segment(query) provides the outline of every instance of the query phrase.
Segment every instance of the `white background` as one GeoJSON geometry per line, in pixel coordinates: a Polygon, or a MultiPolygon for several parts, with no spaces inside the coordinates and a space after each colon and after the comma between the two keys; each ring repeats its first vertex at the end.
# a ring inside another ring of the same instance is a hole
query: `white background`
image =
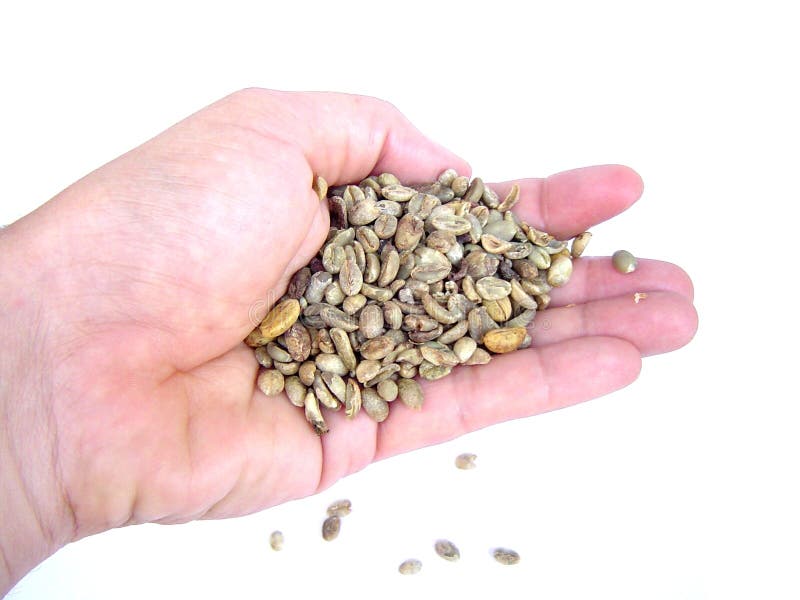
{"type": "Polygon", "coordinates": [[[110,532],[68,546],[27,576],[10,595],[14,600],[140,598],[287,598],[313,594],[331,598],[435,596],[564,599],[798,598],[799,528],[797,382],[797,253],[798,157],[797,28],[784,3],[692,2],[645,3],[491,2],[358,3],[334,2],[185,3],[3,2],[0,11],[0,174],[0,223],[19,218],[81,176],[218,98],[244,86],[357,92],[389,99],[427,134],[465,157],[485,180],[542,175],[577,166],[614,162],[630,164],[647,184],[642,201],[621,217],[596,228],[590,254],[607,254],[621,246],[684,266],[694,279],[701,327],[693,343],[678,352],[646,360],[640,379],[629,388],[584,405],[495,427],[374,465],[320,495],[240,519],[175,526],[143,526],[110,532]],[[352,498],[354,509],[337,541],[326,545],[318,530],[326,503],[340,496],[352,498]],[[446,536],[460,545],[463,559],[451,565],[434,556],[432,542],[446,536]],[[501,567],[490,558],[488,548],[505,544],[523,555],[518,567],[501,567]],[[400,561],[414,555],[426,563],[420,576],[402,578],[395,571],[400,561]],[[452,458],[464,450],[479,454],[478,470],[455,471],[452,458]],[[269,551],[268,534],[279,527],[287,537],[283,553],[269,551]]]}

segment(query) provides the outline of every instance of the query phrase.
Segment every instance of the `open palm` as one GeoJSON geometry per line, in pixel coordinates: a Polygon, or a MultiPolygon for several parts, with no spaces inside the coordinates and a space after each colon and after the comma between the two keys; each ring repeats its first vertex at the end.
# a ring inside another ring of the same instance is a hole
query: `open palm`
{"type": "MultiPolygon", "coordinates": [[[[639,372],[641,356],[676,349],[692,338],[696,325],[691,282],[678,267],[644,259],[635,273],[623,277],[613,270],[608,259],[580,259],[570,284],[553,292],[552,309],[537,317],[533,348],[494,359],[488,366],[457,369],[452,376],[424,384],[427,404],[421,414],[396,403],[390,418],[379,426],[363,414],[346,423],[342,412],[328,415],[331,432],[319,438],[285,397],[266,397],[254,387],[258,365],[243,339],[285,288],[289,277],[315,254],[328,232],[327,208],[310,189],[313,173],[335,184],[357,181],[371,173],[390,171],[405,181],[429,181],[447,166],[469,175],[469,167],[460,159],[424,138],[390,105],[368,98],[329,94],[295,94],[246,89],[212,105],[81,180],[7,231],[47,289],[32,312],[39,315],[36,351],[43,411],[47,415],[58,482],[74,520],[74,538],[124,524],[154,521],[163,523],[241,515],[315,492],[377,459],[439,441],[503,420],[540,413],[604,394],[632,382],[639,372]],[[633,292],[648,292],[647,301],[633,303],[633,292]]],[[[565,238],[627,209],[641,194],[640,177],[623,166],[578,169],[543,179],[520,180],[521,199],[514,211],[534,225],[565,238]]],[[[495,185],[501,195],[509,183],[495,185]]]]}

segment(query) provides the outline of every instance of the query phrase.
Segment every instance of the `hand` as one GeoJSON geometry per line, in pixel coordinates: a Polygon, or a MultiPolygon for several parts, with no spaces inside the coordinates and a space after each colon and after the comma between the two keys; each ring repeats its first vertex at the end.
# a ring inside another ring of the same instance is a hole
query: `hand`
{"type": "MultiPolygon", "coordinates": [[[[422,136],[391,105],[365,97],[244,90],[214,104],[84,178],[1,234],[0,331],[8,342],[0,363],[0,393],[6,428],[1,432],[3,528],[14,514],[19,524],[2,538],[8,585],[62,544],[116,526],[147,522],[170,523],[241,515],[316,492],[377,459],[441,441],[496,422],[555,409],[616,390],[637,378],[641,356],[676,349],[691,339],[696,327],[690,280],[678,267],[642,259],[635,274],[618,275],[607,258],[578,260],[571,283],[552,292],[553,308],[539,317],[551,325],[533,330],[534,347],[424,385],[427,403],[421,414],[395,404],[390,419],[378,426],[364,414],[347,424],[341,412],[328,416],[331,432],[320,438],[285,397],[266,397],[254,387],[258,365],[243,339],[253,327],[251,307],[280,296],[293,272],[311,260],[328,232],[327,206],[310,190],[313,173],[334,184],[357,181],[372,172],[393,172],[404,181],[429,181],[447,166],[469,175],[466,163],[422,136]],[[648,292],[646,301],[633,303],[633,292],[648,292]]],[[[569,237],[628,208],[641,194],[640,177],[625,167],[605,165],[520,181],[522,199],[514,210],[531,223],[560,237],[569,237]]]]}

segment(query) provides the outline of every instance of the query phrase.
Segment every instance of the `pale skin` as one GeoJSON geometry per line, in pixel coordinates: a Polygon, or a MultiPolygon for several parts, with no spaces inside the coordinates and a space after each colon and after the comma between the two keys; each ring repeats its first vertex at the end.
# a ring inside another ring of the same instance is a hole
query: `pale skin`
{"type": "MultiPolygon", "coordinates": [[[[289,275],[309,261],[325,239],[328,227],[327,207],[311,191],[313,173],[334,184],[358,181],[371,173],[392,172],[406,182],[430,181],[448,166],[470,175],[466,162],[425,138],[391,105],[371,98],[332,94],[286,93],[254,89],[240,91],[197,113],[75,183],[34,212],[0,232],[0,411],[0,594],[4,594],[35,565],[67,543],[115,527],[148,522],[167,523],[238,516],[315,493],[376,460],[448,439],[501,421],[537,414],[607,394],[635,380],[644,356],[678,349],[692,338],[697,326],[691,281],[681,269],[668,263],[641,259],[636,273],[619,275],[606,257],[577,260],[571,283],[553,292],[553,308],[536,318],[533,348],[497,358],[487,366],[457,369],[450,377],[424,385],[427,403],[419,414],[396,404],[389,419],[378,426],[363,414],[348,423],[341,412],[328,416],[331,432],[320,438],[284,396],[266,397],[254,387],[258,366],[243,338],[287,285],[289,275]],[[646,299],[634,303],[635,292],[646,292],[646,299]]],[[[535,226],[565,239],[621,212],[638,199],[643,189],[639,176],[627,167],[609,165],[567,171],[542,179],[520,179],[521,200],[514,211],[535,226]]],[[[501,195],[513,182],[495,185],[501,195]]]]}

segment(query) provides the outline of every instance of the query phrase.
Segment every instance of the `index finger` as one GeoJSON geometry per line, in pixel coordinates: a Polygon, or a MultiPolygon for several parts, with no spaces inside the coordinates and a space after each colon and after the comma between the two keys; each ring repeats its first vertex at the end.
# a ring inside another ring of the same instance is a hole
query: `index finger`
{"type": "Polygon", "coordinates": [[[533,178],[490,184],[502,201],[514,183],[519,184],[520,192],[519,200],[512,210],[524,221],[561,239],[568,239],[622,212],[632,205],[642,195],[643,185],[641,177],[631,168],[621,165],[601,165],[581,168],[556,173],[546,178],[533,178]]]}

